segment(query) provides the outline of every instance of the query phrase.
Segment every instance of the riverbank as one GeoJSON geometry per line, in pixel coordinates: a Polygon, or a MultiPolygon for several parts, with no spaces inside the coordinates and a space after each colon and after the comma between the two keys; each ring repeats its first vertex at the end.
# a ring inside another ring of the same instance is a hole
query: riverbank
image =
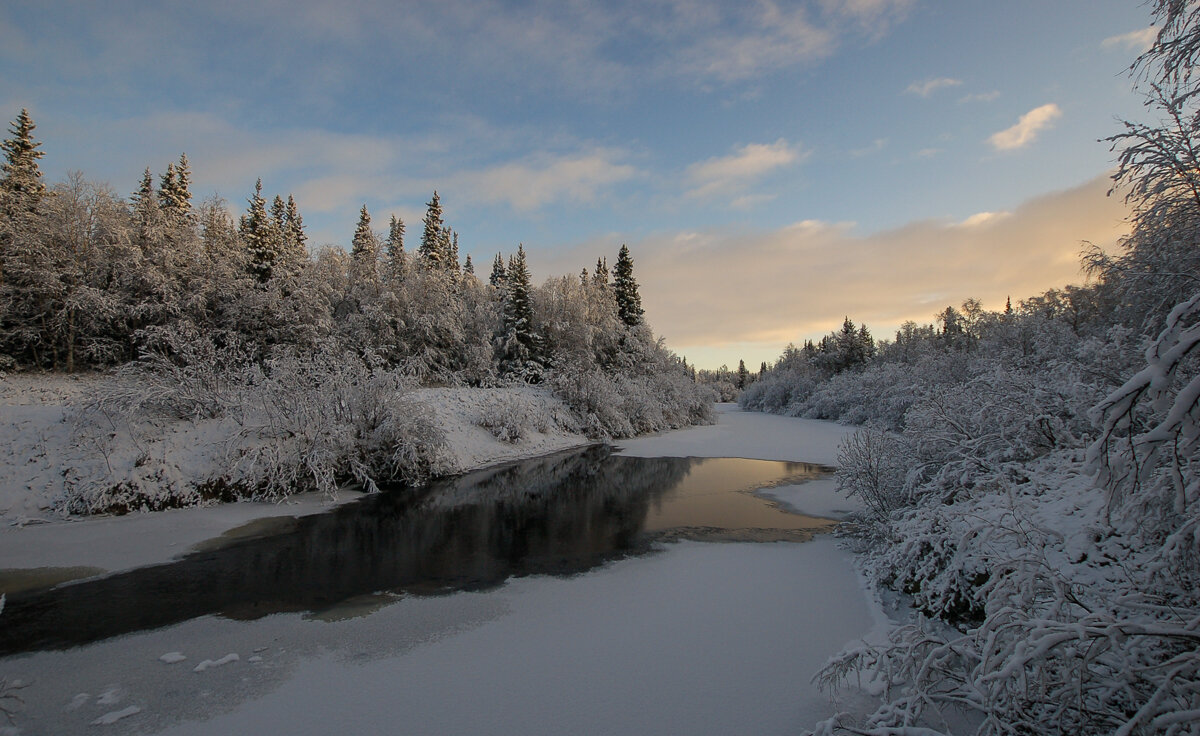
{"type": "MultiPolygon", "coordinates": [[[[0,376],[0,561],[3,568],[90,568],[93,575],[162,562],[183,554],[195,545],[261,518],[303,516],[326,511],[333,506],[360,498],[361,492],[343,489],[334,494],[301,493],[277,502],[242,501],[127,515],[70,516],[62,510],[71,483],[80,479],[103,479],[114,483],[136,469],[137,455],[150,455],[175,478],[201,479],[220,476],[222,457],[219,444],[201,424],[180,422],[160,427],[157,435],[139,437],[115,425],[107,448],[81,439],[77,419],[78,406],[101,387],[104,376],[44,374],[0,376]]],[[[434,429],[445,438],[445,474],[454,474],[582,446],[593,442],[581,434],[564,430],[554,417],[569,415],[569,409],[546,391],[524,386],[499,389],[434,388],[414,390],[413,397],[433,419],[434,429]],[[505,442],[484,424],[497,405],[515,405],[529,412],[521,437],[505,442]]]]}

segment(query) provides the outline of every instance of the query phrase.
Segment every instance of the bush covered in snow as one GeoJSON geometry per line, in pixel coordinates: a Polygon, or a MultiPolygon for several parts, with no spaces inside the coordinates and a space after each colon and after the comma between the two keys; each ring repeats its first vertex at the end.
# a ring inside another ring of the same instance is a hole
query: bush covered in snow
{"type": "Polygon", "coordinates": [[[333,494],[341,483],[356,483],[370,490],[381,482],[416,481],[447,471],[445,443],[427,408],[410,398],[415,381],[330,347],[307,354],[285,349],[261,363],[240,362],[240,345],[215,346],[209,336],[177,336],[170,355],[158,351],[122,368],[85,406],[80,421],[81,441],[101,445],[118,431],[140,438],[133,446],[143,448],[132,456],[110,458],[111,474],[74,484],[64,506],[70,514],[164,508],[232,498],[278,499],[293,493],[312,490],[333,494]],[[180,467],[180,457],[189,457],[196,467],[180,467]]]}

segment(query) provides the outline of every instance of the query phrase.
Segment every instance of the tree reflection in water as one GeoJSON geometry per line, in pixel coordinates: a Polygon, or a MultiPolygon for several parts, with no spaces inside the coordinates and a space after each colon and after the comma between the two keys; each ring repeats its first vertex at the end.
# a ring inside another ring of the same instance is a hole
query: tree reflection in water
{"type": "Polygon", "coordinates": [[[259,520],[173,562],[45,589],[10,593],[0,629],[0,654],[70,647],[125,633],[164,626],[212,613],[246,620],[277,612],[324,610],[344,601],[378,592],[425,594],[495,587],[514,575],[579,573],[615,558],[648,550],[658,534],[677,538],[681,528],[706,530],[719,536],[744,516],[712,501],[723,494],[739,505],[756,504],[781,521],[780,529],[796,530],[805,525],[745,493],[749,489],[819,477],[826,469],[806,464],[738,460],[740,467],[721,471],[721,460],[619,457],[605,447],[593,447],[441,480],[422,489],[394,488],[316,516],[259,520]],[[678,525],[663,510],[675,506],[686,511],[678,525]],[[690,497],[685,480],[700,468],[693,485],[690,497]],[[707,508],[697,518],[696,505],[707,508]]]}

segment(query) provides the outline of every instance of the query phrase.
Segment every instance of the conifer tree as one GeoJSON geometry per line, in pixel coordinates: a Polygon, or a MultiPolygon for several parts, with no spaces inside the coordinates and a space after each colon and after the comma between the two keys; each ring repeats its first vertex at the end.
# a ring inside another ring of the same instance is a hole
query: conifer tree
{"type": "Polygon", "coordinates": [[[593,276],[593,284],[604,287],[609,286],[609,272],[606,258],[598,258],[593,276]]]}
{"type": "Polygon", "coordinates": [[[618,259],[613,272],[614,279],[613,286],[619,317],[627,325],[632,327],[642,323],[644,311],[642,307],[637,284],[633,274],[633,261],[626,245],[622,245],[618,255],[618,259]]]}
{"type": "Polygon", "coordinates": [[[303,221],[293,196],[289,194],[286,202],[284,223],[284,240],[291,257],[299,263],[303,263],[307,258],[307,236],[304,230],[303,221]]]}
{"type": "Polygon", "coordinates": [[[22,109],[16,120],[11,124],[11,137],[0,143],[5,159],[0,169],[4,175],[0,179],[0,203],[6,216],[12,220],[20,214],[32,214],[36,211],[41,200],[47,193],[37,161],[44,156],[44,152],[37,150],[41,143],[33,139],[33,132],[36,127],[26,109],[22,109]]]}
{"type": "Polygon", "coordinates": [[[277,194],[273,199],[270,212],[272,221],[275,228],[281,233],[285,232],[286,226],[286,206],[281,196],[277,194]]]}
{"type": "Polygon", "coordinates": [[[465,261],[463,267],[463,273],[473,276],[475,275],[475,271],[471,256],[472,255],[468,254],[465,261]]]}
{"type": "Polygon", "coordinates": [[[157,224],[159,209],[155,194],[151,169],[147,166],[138,189],[131,197],[138,236],[140,246],[144,248],[149,244],[153,231],[157,224]]]}
{"type": "Polygon", "coordinates": [[[531,294],[531,282],[523,245],[519,245],[517,255],[510,257],[506,273],[506,286],[503,310],[503,333],[500,340],[500,368],[504,374],[517,376],[524,380],[534,382],[540,379],[541,371],[540,341],[534,330],[531,294]]]}
{"type": "Polygon", "coordinates": [[[458,233],[446,227],[445,234],[444,243],[448,244],[446,251],[448,253],[447,266],[450,270],[457,272],[460,268],[460,258],[458,237],[458,233]]]}
{"type": "Polygon", "coordinates": [[[404,249],[404,242],[405,224],[402,219],[392,214],[390,221],[388,237],[386,243],[387,265],[387,277],[389,281],[396,283],[404,279],[407,268],[407,255],[404,249]]]}
{"type": "Polygon", "coordinates": [[[240,220],[239,231],[247,252],[247,270],[261,283],[265,283],[272,277],[274,264],[278,254],[275,250],[270,231],[270,222],[265,200],[262,196],[262,183],[261,178],[256,181],[254,194],[248,199],[249,207],[247,213],[240,220]]]}
{"type": "Polygon", "coordinates": [[[174,162],[168,164],[167,168],[160,180],[159,188],[157,193],[160,209],[167,211],[172,207],[174,194],[177,187],[177,176],[174,162]]]}
{"type": "Polygon", "coordinates": [[[736,387],[740,390],[745,389],[748,381],[749,373],[745,365],[744,358],[739,363],[737,371],[736,387]]]}
{"type": "Polygon", "coordinates": [[[498,252],[493,262],[493,267],[489,279],[489,284],[494,287],[500,288],[504,287],[507,281],[507,273],[501,253],[498,252]]]}
{"type": "Polygon", "coordinates": [[[357,263],[370,266],[377,262],[379,249],[378,240],[371,229],[371,220],[366,205],[363,205],[360,211],[360,217],[352,240],[351,257],[357,263]]]}
{"type": "Polygon", "coordinates": [[[173,192],[176,211],[184,218],[190,218],[192,209],[191,205],[190,176],[191,178],[190,163],[185,153],[181,153],[176,169],[176,185],[173,192]]]}
{"type": "Polygon", "coordinates": [[[427,212],[423,222],[424,228],[418,252],[427,265],[439,267],[445,267],[445,253],[442,247],[442,241],[444,224],[439,195],[435,189],[431,199],[427,204],[427,212]]]}

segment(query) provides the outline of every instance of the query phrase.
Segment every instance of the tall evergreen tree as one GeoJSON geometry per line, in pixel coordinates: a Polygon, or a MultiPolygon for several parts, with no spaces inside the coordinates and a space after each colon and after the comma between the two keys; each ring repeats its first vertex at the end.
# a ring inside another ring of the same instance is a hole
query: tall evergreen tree
{"type": "Polygon", "coordinates": [[[446,236],[443,242],[449,245],[446,250],[448,255],[447,262],[447,268],[456,272],[460,270],[460,258],[458,237],[458,233],[446,228],[445,232],[446,236]]]}
{"type": "Polygon", "coordinates": [[[388,280],[394,283],[401,281],[405,276],[407,268],[407,255],[404,249],[405,224],[402,219],[392,214],[389,225],[389,232],[386,244],[387,266],[387,274],[388,280]]]}
{"type": "Polygon", "coordinates": [[[177,177],[174,162],[168,164],[166,171],[161,178],[157,195],[158,197],[160,209],[165,211],[171,208],[177,187],[177,177]]]}
{"type": "Polygon", "coordinates": [[[247,270],[261,283],[265,283],[272,277],[274,264],[278,254],[275,249],[271,231],[271,223],[266,207],[266,201],[262,196],[262,183],[261,178],[256,181],[254,194],[248,200],[249,207],[247,213],[240,220],[239,231],[247,252],[247,270]]]}
{"type": "Polygon", "coordinates": [[[39,150],[40,143],[33,138],[33,132],[36,127],[26,109],[22,109],[16,120],[12,123],[11,130],[12,137],[4,140],[0,145],[4,153],[4,162],[0,169],[4,175],[0,179],[0,206],[4,214],[11,219],[21,214],[29,214],[36,211],[40,202],[47,193],[37,161],[44,156],[44,152],[39,150]]]}
{"type": "Polygon", "coordinates": [[[504,287],[507,281],[507,271],[505,267],[503,257],[498,252],[493,262],[493,267],[489,279],[489,284],[494,287],[500,288],[504,287]]]}
{"type": "Polygon", "coordinates": [[[360,210],[360,217],[352,240],[351,257],[357,263],[369,265],[377,264],[379,253],[379,245],[378,240],[371,228],[371,220],[365,203],[360,210]]]}
{"type": "Polygon", "coordinates": [[[614,278],[613,286],[619,317],[627,325],[632,327],[642,323],[644,312],[642,306],[637,284],[633,274],[633,262],[628,247],[623,244],[618,255],[618,259],[613,272],[614,278]]]}
{"type": "Polygon", "coordinates": [[[168,165],[166,172],[161,179],[158,193],[159,207],[169,224],[176,226],[188,224],[192,219],[192,211],[190,185],[190,165],[185,154],[181,154],[178,164],[172,163],[168,165]]]}
{"type": "Polygon", "coordinates": [[[273,225],[282,235],[286,228],[286,218],[287,216],[285,203],[280,195],[276,195],[273,199],[270,212],[273,225]]]}
{"type": "Polygon", "coordinates": [[[446,254],[442,246],[443,231],[444,225],[442,209],[439,196],[435,189],[431,199],[427,204],[427,212],[423,222],[424,226],[422,237],[418,252],[427,265],[445,268],[446,254]]]}
{"type": "Polygon", "coordinates": [[[736,387],[741,390],[746,388],[749,376],[749,372],[745,364],[744,360],[739,360],[739,364],[737,370],[736,387]]]}
{"type": "Polygon", "coordinates": [[[519,245],[517,255],[510,257],[506,272],[506,286],[503,310],[503,333],[500,339],[499,349],[500,369],[506,375],[515,376],[528,381],[536,381],[540,379],[542,367],[540,351],[541,342],[534,329],[531,293],[531,281],[523,245],[519,245]]]}
{"type": "Polygon", "coordinates": [[[606,287],[609,285],[609,272],[606,258],[598,258],[593,276],[593,283],[596,285],[606,287]]]}
{"type": "Polygon", "coordinates": [[[286,203],[285,212],[284,239],[288,250],[294,260],[301,263],[307,260],[307,235],[304,230],[303,221],[293,196],[289,194],[286,203]]]}
{"type": "Polygon", "coordinates": [[[157,225],[159,213],[159,206],[156,198],[151,170],[147,166],[138,189],[131,197],[139,245],[144,249],[149,245],[153,232],[157,225]]]}
{"type": "Polygon", "coordinates": [[[465,261],[463,267],[463,273],[473,276],[475,275],[475,269],[473,264],[471,255],[468,254],[465,261]]]}

